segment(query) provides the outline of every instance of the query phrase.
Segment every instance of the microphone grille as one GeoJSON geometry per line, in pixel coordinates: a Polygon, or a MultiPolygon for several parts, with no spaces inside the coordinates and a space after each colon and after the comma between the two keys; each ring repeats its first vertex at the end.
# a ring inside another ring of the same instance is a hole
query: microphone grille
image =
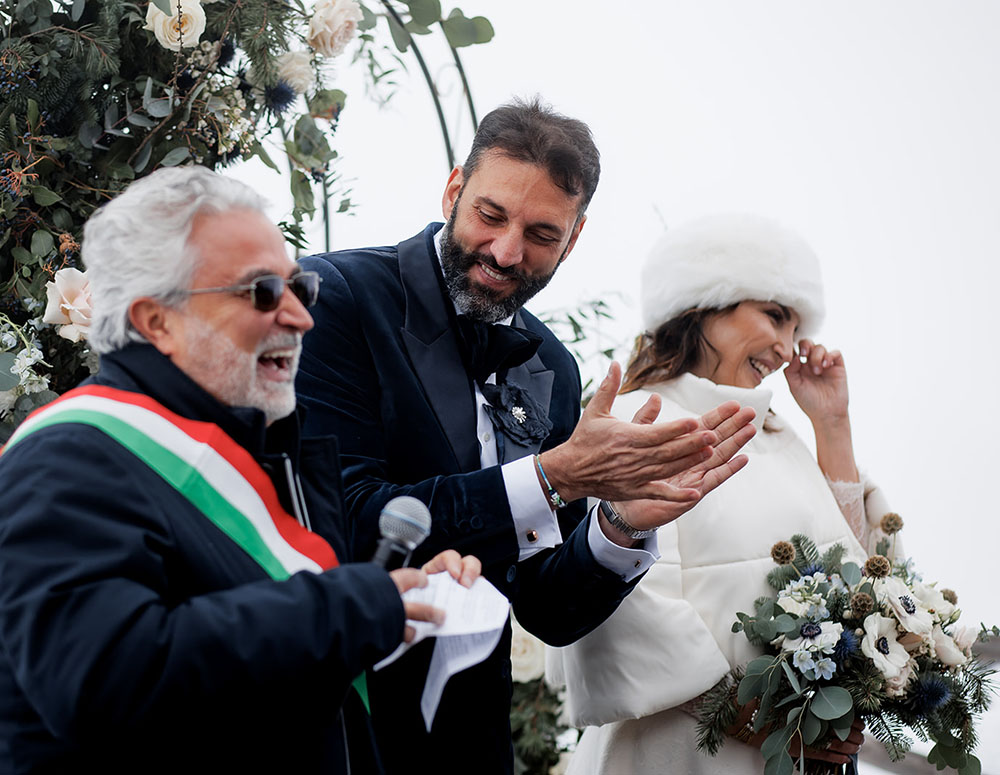
{"type": "Polygon", "coordinates": [[[379,529],[383,538],[394,538],[411,550],[419,544],[429,535],[431,528],[431,515],[425,504],[413,496],[399,496],[390,500],[383,508],[379,518],[379,529]]]}

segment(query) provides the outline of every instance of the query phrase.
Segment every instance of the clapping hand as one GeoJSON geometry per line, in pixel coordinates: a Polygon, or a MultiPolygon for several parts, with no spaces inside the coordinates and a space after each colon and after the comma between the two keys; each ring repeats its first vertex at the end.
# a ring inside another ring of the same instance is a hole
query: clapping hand
{"type": "MultiPolygon", "coordinates": [[[[748,461],[747,455],[735,454],[755,435],[756,429],[751,423],[755,411],[749,407],[739,408],[737,402],[728,402],[702,416],[699,421],[702,426],[716,431],[720,439],[709,458],[668,478],[665,483],[683,492],[693,493],[693,497],[679,501],[635,500],[614,503],[615,507],[628,524],[640,531],[662,526],[682,516],[706,495],[744,467],[748,461]]],[[[644,425],[654,422],[658,412],[648,402],[633,417],[632,423],[644,425]]],[[[606,533],[611,525],[602,525],[606,533]]]]}
{"type": "Polygon", "coordinates": [[[616,502],[644,499],[650,503],[629,505],[627,521],[639,530],[665,524],[689,510],[699,499],[745,465],[747,458],[736,453],[754,434],[752,408],[742,408],[735,402],[727,402],[699,418],[689,418],[653,424],[660,408],[660,397],[653,395],[630,422],[619,420],[610,413],[621,379],[620,366],[615,362],[593,397],[569,440],[542,455],[542,461],[552,486],[567,500],[590,496],[616,502]]]}

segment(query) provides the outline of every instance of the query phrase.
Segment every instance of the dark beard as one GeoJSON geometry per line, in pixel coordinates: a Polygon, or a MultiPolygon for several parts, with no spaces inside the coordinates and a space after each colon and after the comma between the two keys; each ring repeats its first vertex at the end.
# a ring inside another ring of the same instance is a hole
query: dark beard
{"type": "Polygon", "coordinates": [[[442,266],[445,283],[450,297],[461,314],[485,323],[495,323],[509,318],[548,284],[555,272],[542,276],[529,276],[515,267],[503,268],[498,265],[493,257],[487,254],[469,252],[463,249],[453,237],[453,227],[458,207],[456,203],[448,222],[443,230],[441,242],[442,266]],[[501,274],[517,278],[519,285],[506,297],[490,288],[472,284],[470,277],[470,271],[476,263],[482,263],[501,274]]]}

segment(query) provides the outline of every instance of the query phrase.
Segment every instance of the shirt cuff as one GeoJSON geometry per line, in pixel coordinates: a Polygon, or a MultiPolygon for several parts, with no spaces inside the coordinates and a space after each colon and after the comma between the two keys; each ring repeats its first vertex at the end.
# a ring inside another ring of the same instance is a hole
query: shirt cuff
{"type": "Polygon", "coordinates": [[[623,547],[608,539],[600,527],[597,512],[597,504],[589,512],[588,542],[596,561],[608,569],[616,573],[626,582],[630,582],[644,573],[660,557],[656,534],[646,538],[639,547],[631,548],[623,547]]]}
{"type": "Polygon", "coordinates": [[[556,546],[562,542],[562,538],[557,519],[540,487],[535,471],[534,456],[528,456],[503,465],[501,468],[519,548],[519,561],[523,561],[542,550],[556,546]]]}

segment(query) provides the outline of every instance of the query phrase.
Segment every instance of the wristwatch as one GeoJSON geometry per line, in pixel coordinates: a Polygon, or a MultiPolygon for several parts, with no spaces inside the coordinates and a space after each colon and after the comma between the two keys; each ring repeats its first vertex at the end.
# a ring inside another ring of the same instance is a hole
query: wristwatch
{"type": "Polygon", "coordinates": [[[602,513],[612,526],[631,539],[644,539],[656,534],[656,528],[645,530],[639,530],[628,524],[615,510],[613,506],[609,501],[601,500],[599,506],[602,513]]]}

